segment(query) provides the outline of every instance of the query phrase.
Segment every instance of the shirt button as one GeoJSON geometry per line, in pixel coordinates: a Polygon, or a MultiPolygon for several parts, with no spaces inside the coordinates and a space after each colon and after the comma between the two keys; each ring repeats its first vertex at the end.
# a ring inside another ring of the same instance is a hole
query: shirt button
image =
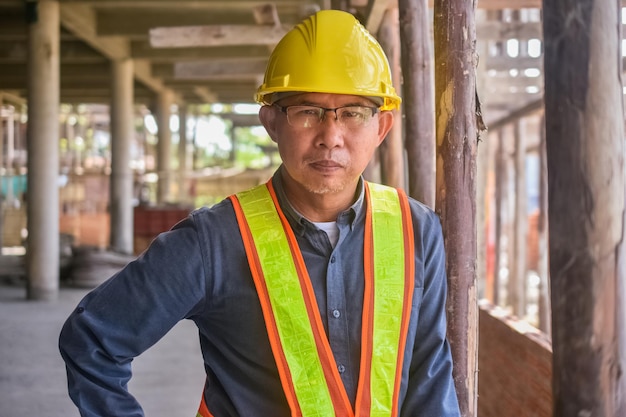
{"type": "Polygon", "coordinates": [[[341,314],[339,310],[335,309],[332,313],[333,317],[338,318],[342,315],[341,314]]]}
{"type": "Polygon", "coordinates": [[[339,366],[338,364],[338,369],[339,373],[344,373],[345,371],[345,366],[340,364],[339,366]]]}
{"type": "Polygon", "coordinates": [[[332,256],[330,260],[331,263],[335,263],[336,259],[335,256],[332,256]]]}

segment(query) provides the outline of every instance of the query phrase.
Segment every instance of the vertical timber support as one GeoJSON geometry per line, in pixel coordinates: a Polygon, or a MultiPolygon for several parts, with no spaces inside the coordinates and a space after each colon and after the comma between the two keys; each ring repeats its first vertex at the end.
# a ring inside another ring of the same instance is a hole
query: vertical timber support
{"type": "Polygon", "coordinates": [[[28,124],[27,141],[28,163],[27,216],[28,237],[27,244],[27,261],[26,270],[28,279],[27,298],[37,300],[53,300],[58,297],[59,283],[60,248],[59,233],[59,192],[58,188],[59,138],[60,64],[59,58],[60,40],[60,13],[58,1],[27,2],[29,20],[28,71],[28,124]]]}
{"type": "Polygon", "coordinates": [[[526,156],[526,121],[523,117],[515,120],[513,130],[514,148],[515,186],[514,184],[515,194],[514,200],[515,204],[513,223],[513,256],[511,260],[511,273],[515,279],[509,279],[510,283],[511,304],[513,312],[519,319],[524,319],[526,315],[527,262],[527,240],[528,220],[527,205],[526,172],[525,166],[526,156]]]}
{"type": "Polygon", "coordinates": [[[405,145],[407,153],[408,181],[408,195],[435,209],[435,198],[436,170],[435,157],[436,153],[435,120],[435,109],[431,38],[428,0],[398,0],[401,47],[401,58],[403,78],[403,106],[405,117],[405,145]]]}
{"type": "Polygon", "coordinates": [[[507,161],[506,136],[502,127],[497,130],[498,142],[498,148],[496,152],[495,171],[495,242],[493,291],[493,305],[501,305],[500,289],[501,285],[500,274],[502,267],[504,255],[504,239],[503,239],[505,227],[504,221],[505,215],[505,211],[508,195],[507,189],[508,179],[507,161]]]}
{"type": "Polygon", "coordinates": [[[134,136],[133,59],[124,59],[111,62],[112,78],[112,98],[110,114],[111,118],[111,151],[110,212],[111,219],[110,224],[110,245],[112,250],[122,253],[133,254],[133,208],[132,204],[133,188],[133,176],[130,163],[131,142],[134,136]]]}
{"type": "Polygon", "coordinates": [[[447,255],[447,269],[449,286],[447,307],[448,315],[448,332],[454,363],[454,379],[462,417],[473,417],[477,415],[477,386],[478,316],[476,274],[476,163],[479,117],[477,109],[475,72],[476,64],[475,41],[476,36],[475,19],[475,3],[462,0],[434,0],[435,97],[436,119],[437,159],[436,210],[441,219],[447,255]]]}
{"type": "MultiPolygon", "coordinates": [[[[394,124],[380,147],[381,172],[382,182],[387,185],[399,188],[405,188],[405,163],[402,130],[402,120],[401,111],[395,111],[395,119],[394,124]]],[[[392,75],[392,81],[395,89],[400,93],[401,87],[400,48],[398,13],[397,6],[388,8],[385,12],[378,34],[378,38],[388,58],[392,75]]]]}
{"type": "Polygon", "coordinates": [[[539,325],[539,329],[551,337],[551,320],[549,266],[548,235],[548,198],[547,194],[548,182],[545,129],[545,115],[541,116],[539,136],[540,138],[539,150],[540,162],[540,182],[539,186],[540,190],[539,236],[539,256],[538,273],[540,278],[539,299],[538,311],[539,315],[538,321],[539,325]]]}
{"type": "MultiPolygon", "coordinates": [[[[4,177],[5,175],[7,181],[11,181],[11,178],[7,175],[8,171],[7,166],[9,165],[5,163],[5,158],[4,135],[3,112],[4,100],[2,92],[0,90],[0,180],[3,180],[2,172],[4,172],[4,177]]],[[[4,220],[0,220],[0,248],[4,246],[4,220]]],[[[0,199],[0,219],[4,219],[5,217],[4,212],[6,205],[5,198],[0,199]]]]}
{"type": "Polygon", "coordinates": [[[169,202],[170,196],[171,168],[171,134],[170,125],[171,107],[173,103],[173,93],[167,89],[158,93],[157,100],[157,116],[158,134],[157,157],[157,170],[158,174],[157,195],[157,203],[161,204],[169,202]]]}
{"type": "MultiPolygon", "coordinates": [[[[393,125],[380,147],[381,178],[383,183],[393,187],[404,188],[404,148],[402,145],[402,113],[396,112],[393,125]]],[[[400,30],[398,26],[398,6],[394,7],[389,7],[385,12],[378,34],[378,38],[389,60],[389,65],[391,69],[391,76],[395,90],[399,92],[402,84],[400,81],[401,76],[400,65],[400,30]]]]}
{"type": "Polygon", "coordinates": [[[624,255],[625,212],[624,145],[620,16],[621,1],[617,0],[565,0],[561,1],[544,1],[545,75],[545,111],[548,176],[550,269],[553,327],[552,325],[554,416],[623,416],[625,411],[624,326],[624,255]]]}
{"type": "MultiPolygon", "coordinates": [[[[187,105],[181,102],[178,109],[179,123],[179,135],[178,158],[178,199],[180,203],[188,202],[189,196],[187,190],[187,175],[189,167],[188,164],[188,148],[187,125],[187,120],[188,116],[187,105]]],[[[234,153],[234,143],[233,145],[233,155],[234,153]]]]}
{"type": "MultiPolygon", "coordinates": [[[[485,140],[481,141],[477,149],[476,204],[477,246],[477,262],[476,271],[478,290],[478,299],[485,298],[489,299],[488,294],[492,297],[491,290],[493,287],[493,278],[488,272],[488,217],[489,210],[488,195],[488,188],[490,164],[491,144],[489,138],[494,136],[485,134],[485,140]]],[[[477,64],[476,95],[478,100],[485,88],[488,76],[488,71],[486,63],[488,55],[488,40],[477,41],[478,66],[477,64]]],[[[488,12],[484,10],[476,10],[476,25],[486,22],[488,12]]]]}

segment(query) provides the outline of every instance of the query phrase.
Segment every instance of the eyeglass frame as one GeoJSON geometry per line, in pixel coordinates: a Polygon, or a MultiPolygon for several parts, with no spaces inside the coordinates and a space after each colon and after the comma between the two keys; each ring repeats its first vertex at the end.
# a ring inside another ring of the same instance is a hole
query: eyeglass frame
{"type": "Polygon", "coordinates": [[[339,122],[343,127],[343,124],[338,117],[337,110],[345,108],[354,107],[359,107],[371,109],[372,113],[370,118],[368,121],[376,114],[382,112],[378,106],[370,106],[358,104],[353,104],[341,106],[334,108],[326,108],[322,106],[315,105],[309,104],[297,104],[282,106],[276,103],[271,104],[276,107],[283,113],[286,115],[289,125],[293,127],[304,127],[302,126],[295,126],[291,124],[288,113],[288,109],[292,107],[310,107],[319,109],[323,111],[322,115],[317,126],[321,125],[321,124],[326,118],[326,113],[330,111],[334,112],[335,116],[335,120],[339,122]]]}

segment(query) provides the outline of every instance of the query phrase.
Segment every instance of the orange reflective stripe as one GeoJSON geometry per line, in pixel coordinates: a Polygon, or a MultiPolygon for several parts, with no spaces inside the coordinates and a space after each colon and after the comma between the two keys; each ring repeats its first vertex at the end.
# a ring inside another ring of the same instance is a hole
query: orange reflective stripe
{"type": "Polygon", "coordinates": [[[414,237],[412,219],[409,203],[406,195],[403,190],[398,189],[400,205],[405,233],[404,232],[405,262],[405,287],[400,337],[398,349],[395,384],[393,394],[393,402],[392,417],[398,416],[399,412],[398,408],[399,402],[400,386],[401,386],[404,357],[412,307],[412,302],[415,284],[414,237]]]}
{"type": "Polygon", "coordinates": [[[397,416],[405,348],[411,309],[414,286],[414,239],[410,209],[406,195],[400,190],[365,182],[367,208],[365,222],[364,247],[364,305],[363,309],[361,365],[356,403],[356,417],[377,416],[397,416]],[[402,292],[389,291],[396,288],[402,292]],[[395,319],[397,311],[400,320],[395,319]],[[402,305],[396,302],[402,300],[402,305]]]}
{"type": "Polygon", "coordinates": [[[214,417],[209,411],[206,404],[204,396],[204,389],[203,391],[201,401],[198,412],[196,417],[214,417]]]}
{"type": "Polygon", "coordinates": [[[301,416],[301,414],[286,359],[282,348],[274,316],[266,286],[263,272],[249,226],[238,199],[234,195],[229,197],[233,205],[242,236],[243,243],[247,256],[252,275],[258,294],[266,324],[270,345],[276,361],[280,379],[289,405],[292,412],[292,416],[301,416]]]}
{"type": "Polygon", "coordinates": [[[373,293],[374,269],[372,226],[372,214],[369,205],[370,196],[368,186],[365,187],[367,208],[365,218],[364,243],[363,253],[364,261],[364,293],[362,317],[362,321],[360,371],[355,408],[355,415],[360,417],[369,415],[371,404],[371,359],[373,347],[373,311],[374,297],[373,293]]]}

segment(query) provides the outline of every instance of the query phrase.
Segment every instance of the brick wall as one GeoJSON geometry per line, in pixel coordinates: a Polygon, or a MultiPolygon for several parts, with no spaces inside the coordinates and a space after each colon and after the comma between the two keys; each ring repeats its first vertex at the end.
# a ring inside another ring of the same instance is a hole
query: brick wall
{"type": "Polygon", "coordinates": [[[526,323],[507,316],[499,309],[487,304],[481,304],[479,316],[479,352],[478,417],[552,417],[552,354],[550,342],[546,336],[526,323]]]}

